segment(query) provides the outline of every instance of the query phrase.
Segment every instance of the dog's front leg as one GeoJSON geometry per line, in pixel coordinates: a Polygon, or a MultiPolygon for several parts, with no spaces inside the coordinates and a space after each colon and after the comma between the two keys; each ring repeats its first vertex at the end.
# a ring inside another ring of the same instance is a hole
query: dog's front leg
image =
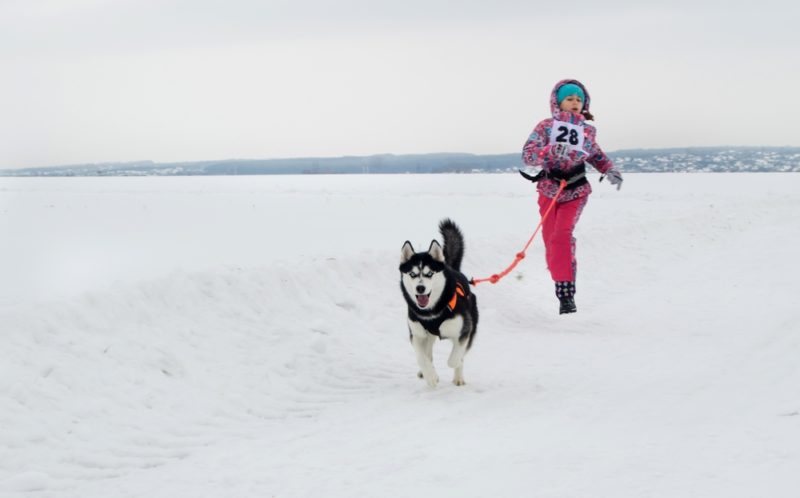
{"type": "Polygon", "coordinates": [[[415,321],[411,323],[411,342],[414,349],[419,367],[423,377],[430,387],[435,387],[438,383],[438,376],[433,365],[430,353],[434,337],[429,334],[418,324],[414,325],[415,321]]]}
{"type": "Polygon", "coordinates": [[[412,334],[412,342],[416,355],[419,367],[423,377],[430,387],[436,387],[439,379],[432,362],[427,353],[429,347],[428,342],[432,340],[426,337],[422,338],[412,334]]]}
{"type": "Polygon", "coordinates": [[[456,315],[454,318],[444,321],[439,329],[442,337],[448,338],[452,341],[453,347],[448,360],[448,366],[454,369],[453,383],[458,386],[466,384],[463,377],[463,363],[467,348],[468,341],[462,339],[465,330],[470,326],[470,322],[464,319],[464,315],[456,315]]]}

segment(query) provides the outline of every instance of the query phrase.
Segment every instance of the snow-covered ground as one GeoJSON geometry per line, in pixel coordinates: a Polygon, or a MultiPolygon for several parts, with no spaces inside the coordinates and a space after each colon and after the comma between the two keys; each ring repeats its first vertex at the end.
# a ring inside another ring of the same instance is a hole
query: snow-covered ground
{"type": "Polygon", "coordinates": [[[628,174],[621,192],[592,178],[595,189],[578,228],[578,314],[559,316],[539,239],[508,279],[476,287],[481,317],[475,344],[465,361],[466,387],[449,384],[448,343],[437,344],[434,361],[444,382],[432,390],[419,380],[405,322],[397,268],[401,244],[409,238],[418,249],[428,247],[440,218],[451,217],[462,226],[467,246],[463,268],[468,276],[485,277],[506,267],[539,221],[532,186],[515,175],[458,175],[0,179],[0,496],[100,498],[147,497],[564,497],[796,497],[800,486],[800,319],[795,286],[800,279],[800,174],[783,174],[628,174]]]}

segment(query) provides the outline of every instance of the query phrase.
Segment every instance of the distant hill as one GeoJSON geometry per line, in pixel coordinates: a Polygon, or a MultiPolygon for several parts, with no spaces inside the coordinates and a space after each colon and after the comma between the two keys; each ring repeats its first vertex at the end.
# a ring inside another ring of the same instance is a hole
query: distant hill
{"type": "MultiPolygon", "coordinates": [[[[523,166],[519,153],[490,155],[478,155],[462,153],[439,153],[433,154],[350,156],[326,158],[248,159],[166,163],[158,163],[150,161],[70,165],[53,167],[0,170],[0,176],[154,176],[221,175],[320,174],[465,173],[496,173],[511,172],[523,166]]],[[[800,147],[699,147],[694,148],[644,149],[622,150],[608,153],[617,166],[624,172],[800,172],[800,147]]]]}

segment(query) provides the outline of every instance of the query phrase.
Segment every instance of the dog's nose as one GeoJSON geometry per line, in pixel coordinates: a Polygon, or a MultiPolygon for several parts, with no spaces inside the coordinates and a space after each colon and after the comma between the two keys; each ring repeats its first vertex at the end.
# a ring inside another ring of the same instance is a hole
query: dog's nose
{"type": "Polygon", "coordinates": [[[423,294],[425,291],[425,287],[421,285],[418,285],[416,288],[418,294],[423,294]]]}

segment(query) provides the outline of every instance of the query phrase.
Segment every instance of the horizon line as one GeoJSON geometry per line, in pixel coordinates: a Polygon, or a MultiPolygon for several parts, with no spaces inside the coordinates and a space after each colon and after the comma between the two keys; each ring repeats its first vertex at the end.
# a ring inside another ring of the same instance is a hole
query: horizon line
{"type": "MultiPolygon", "coordinates": [[[[158,161],[150,159],[106,161],[77,163],[70,163],[42,166],[3,167],[0,171],[39,169],[48,169],[105,165],[123,165],[146,164],[160,165],[181,164],[188,164],[216,162],[255,161],[291,161],[360,158],[418,156],[433,156],[456,155],[477,157],[492,156],[521,155],[521,152],[497,153],[442,152],[414,153],[393,153],[389,152],[360,155],[321,156],[302,156],[257,158],[253,157],[247,158],[230,158],[168,161],[158,161]]],[[[800,146],[784,145],[777,146],[771,145],[710,145],[706,146],[686,146],[619,149],[607,152],[607,154],[617,154],[626,152],[645,151],[660,151],[706,149],[796,149],[800,150],[800,146]]]]}

